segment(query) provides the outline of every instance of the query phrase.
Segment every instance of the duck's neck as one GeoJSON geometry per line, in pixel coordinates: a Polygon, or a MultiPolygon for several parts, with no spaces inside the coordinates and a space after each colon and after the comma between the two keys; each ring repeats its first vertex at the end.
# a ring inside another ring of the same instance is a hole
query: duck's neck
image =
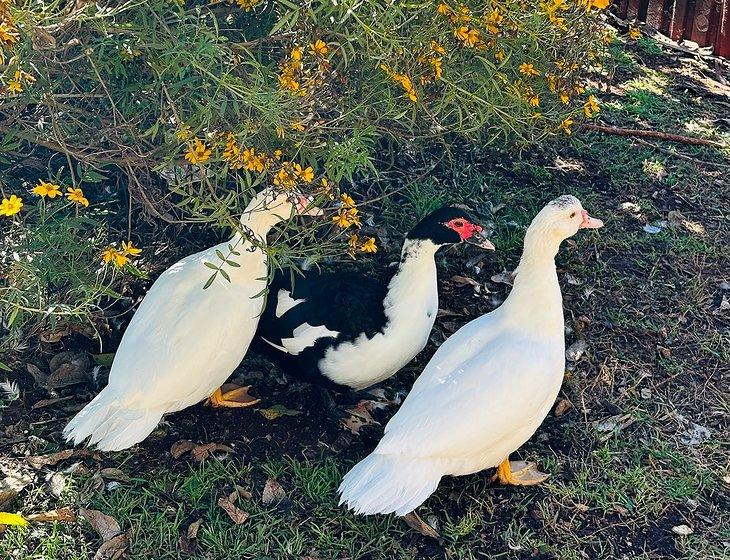
{"type": "Polygon", "coordinates": [[[240,224],[245,236],[239,231],[236,232],[230,242],[244,250],[251,252],[264,252],[268,234],[275,225],[288,218],[291,212],[291,206],[281,197],[273,199],[268,192],[264,191],[252,199],[244,210],[240,219],[240,224]],[[255,242],[250,239],[252,237],[255,242]]]}
{"type": "Polygon", "coordinates": [[[545,337],[564,337],[564,324],[561,292],[556,272],[555,259],[561,240],[546,231],[531,227],[526,234],[523,253],[515,277],[513,288],[501,308],[501,312],[506,320],[545,337]]]}
{"type": "Polygon", "coordinates": [[[396,315],[403,314],[409,315],[422,309],[424,302],[437,303],[437,275],[434,255],[440,247],[429,240],[414,240],[406,239],[403,246],[400,263],[397,271],[388,284],[388,291],[384,303],[386,315],[391,321],[396,315]]]}

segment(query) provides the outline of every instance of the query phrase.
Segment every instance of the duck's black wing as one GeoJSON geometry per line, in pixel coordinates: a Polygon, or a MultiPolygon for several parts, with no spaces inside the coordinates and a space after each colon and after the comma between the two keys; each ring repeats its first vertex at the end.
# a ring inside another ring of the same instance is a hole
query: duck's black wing
{"type": "Polygon", "coordinates": [[[317,271],[307,271],[304,276],[297,274],[293,276],[287,269],[277,274],[270,285],[267,302],[259,323],[258,334],[271,344],[282,346],[285,339],[293,339],[305,332],[306,343],[316,336],[318,340],[329,339],[330,344],[353,340],[362,334],[371,337],[384,328],[386,321],[383,304],[387,291],[387,284],[371,276],[353,272],[331,273],[321,273],[317,271]]]}

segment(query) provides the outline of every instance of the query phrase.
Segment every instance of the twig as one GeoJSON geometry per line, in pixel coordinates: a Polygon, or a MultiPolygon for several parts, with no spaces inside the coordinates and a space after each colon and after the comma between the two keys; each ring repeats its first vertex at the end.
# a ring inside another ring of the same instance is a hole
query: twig
{"type": "Polygon", "coordinates": [[[718,148],[724,148],[724,144],[710,140],[694,137],[690,137],[681,135],[650,130],[630,129],[588,123],[584,123],[580,126],[585,129],[621,136],[626,136],[642,138],[655,138],[663,140],[693,145],[708,146],[718,148]]]}
{"type": "Polygon", "coordinates": [[[687,160],[696,163],[709,166],[714,166],[724,168],[730,168],[730,165],[703,160],[699,160],[691,156],[674,151],[652,143],[637,137],[636,141],[641,144],[652,148],[677,158],[687,160]]]}

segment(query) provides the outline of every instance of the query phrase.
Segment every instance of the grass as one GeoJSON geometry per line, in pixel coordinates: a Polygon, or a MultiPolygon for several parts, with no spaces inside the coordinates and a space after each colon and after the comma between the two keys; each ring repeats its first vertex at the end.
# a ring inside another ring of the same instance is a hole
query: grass
{"type": "MultiPolygon", "coordinates": [[[[123,530],[131,530],[129,558],[184,559],[180,539],[195,520],[203,519],[192,558],[400,559],[421,558],[545,558],[565,560],[679,558],[711,560],[729,557],[730,523],[727,502],[727,365],[730,361],[727,314],[718,313],[728,254],[728,150],[639,142],[626,138],[580,133],[564,144],[509,162],[500,157],[475,157],[405,183],[400,198],[384,204],[378,225],[398,239],[376,267],[396,259],[399,236],[422,215],[444,203],[466,201],[493,225],[497,253],[488,255],[480,271],[465,268],[469,255],[460,250],[439,258],[442,307],[465,312],[460,322],[491,309],[509,288],[490,281],[491,275],[516,266],[526,225],[546,200],[565,192],[579,196],[587,209],[607,222],[600,234],[580,234],[563,246],[558,263],[565,301],[568,344],[582,337],[589,347],[585,357],[569,366],[560,398],[570,399],[573,409],[561,417],[550,415],[538,433],[517,454],[536,461],[553,476],[541,487],[522,489],[492,486],[487,472],[445,481],[418,513],[442,534],[439,542],[422,537],[393,516],[357,518],[337,506],[336,488],[343,474],[375,445],[366,434],[342,444],[342,432],[309,407],[307,389],[276,388],[276,372],[258,377],[257,386],[273,386],[267,399],[302,409],[303,415],[267,422],[252,411],[216,414],[198,406],[175,416],[136,451],[81,459],[78,468],[65,474],[65,490],[59,500],[49,496],[42,471],[22,493],[18,506],[25,514],[67,505],[96,508],[117,518],[123,530]],[[169,456],[169,445],[180,438],[231,443],[237,452],[198,463],[169,456]],[[217,504],[238,486],[252,494],[236,503],[251,516],[237,527],[217,504]],[[116,486],[108,481],[94,491],[94,473],[101,467],[120,467],[132,480],[116,486]],[[703,226],[704,233],[666,224],[657,234],[646,233],[643,226],[668,221],[670,211],[703,226]],[[262,490],[268,477],[276,477],[287,495],[279,504],[262,504],[262,490]],[[453,274],[472,275],[490,291],[477,295],[448,281],[453,274]],[[691,446],[685,442],[693,423],[709,428],[709,439],[691,446]],[[692,528],[692,534],[680,537],[671,530],[683,524],[692,528]]],[[[615,46],[618,62],[615,93],[605,95],[601,117],[607,123],[675,131],[694,126],[698,134],[729,143],[728,129],[719,127],[727,102],[684,91],[695,62],[668,57],[647,38],[625,50],[615,46]]],[[[47,560],[78,560],[92,557],[101,542],[89,525],[82,522],[7,529],[0,538],[0,558],[47,560]]],[[[23,436],[0,461],[2,471],[28,473],[22,455],[57,451],[63,414],[32,410],[22,399],[5,409],[23,436]]],[[[447,333],[439,322],[429,349],[387,385],[405,390],[447,333]]],[[[247,362],[243,376],[267,368],[258,362],[247,362]]]]}

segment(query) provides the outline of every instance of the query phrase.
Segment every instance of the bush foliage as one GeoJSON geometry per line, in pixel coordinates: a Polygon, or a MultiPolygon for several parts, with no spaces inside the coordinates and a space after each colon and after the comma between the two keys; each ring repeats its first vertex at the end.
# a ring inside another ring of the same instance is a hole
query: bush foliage
{"type": "Polygon", "coordinates": [[[357,177],[377,173],[397,148],[447,149],[458,136],[478,146],[500,143],[527,147],[550,136],[569,135],[579,121],[599,111],[594,97],[586,92],[586,77],[603,63],[606,34],[599,17],[608,0],[529,0],[384,2],[380,1],[200,0],[0,1],[0,33],[3,90],[0,96],[0,157],[8,172],[0,182],[4,233],[2,302],[4,325],[16,338],[62,314],[64,321],[88,321],[105,297],[114,296],[121,272],[136,272],[134,247],[113,243],[105,214],[118,212],[120,187],[151,215],[169,222],[199,222],[235,228],[240,211],[255,190],[270,184],[338,201],[326,220],[284,234],[270,251],[276,264],[304,254],[325,255],[376,250],[372,240],[351,235],[359,225],[359,211],[350,197],[338,191],[357,177]],[[36,189],[42,183],[58,186],[62,194],[53,198],[36,189]],[[89,206],[80,203],[69,189],[79,189],[89,206]]]}

